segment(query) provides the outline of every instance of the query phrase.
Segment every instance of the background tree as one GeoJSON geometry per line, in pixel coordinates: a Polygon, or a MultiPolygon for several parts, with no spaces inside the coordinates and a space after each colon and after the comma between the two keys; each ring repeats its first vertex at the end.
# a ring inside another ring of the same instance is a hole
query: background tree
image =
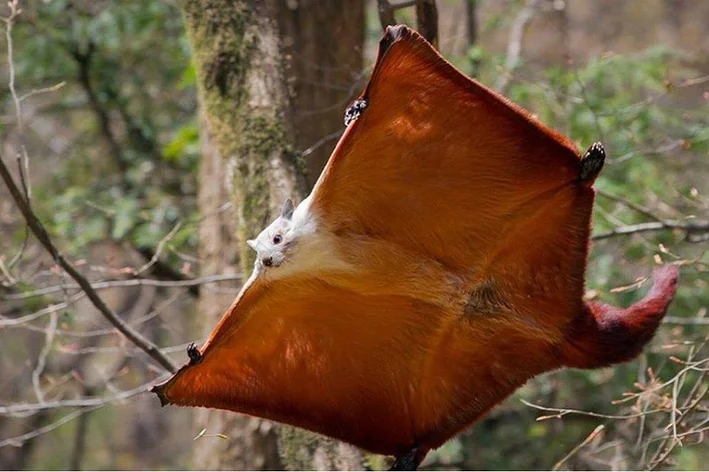
{"type": "MultiPolygon", "coordinates": [[[[251,273],[254,255],[245,242],[271,221],[287,197],[302,200],[309,188],[308,175],[318,175],[326,159],[320,144],[331,140],[342,131],[342,108],[350,96],[347,88],[361,68],[363,34],[363,5],[361,1],[288,4],[274,1],[250,5],[246,2],[216,1],[185,1],[183,7],[187,29],[193,48],[199,94],[203,114],[200,207],[204,214],[214,211],[228,197],[238,214],[235,231],[231,224],[205,220],[201,226],[201,258],[205,275],[231,269],[238,263],[242,274],[251,273]],[[307,153],[300,152],[298,143],[306,143],[307,153]],[[288,87],[294,83],[294,94],[288,87]]],[[[196,449],[196,463],[208,468],[279,468],[274,429],[270,422],[226,413],[201,412],[199,416],[204,428],[227,432],[232,441],[211,440],[211,445],[196,449]]],[[[361,459],[353,448],[316,438],[309,434],[289,428],[281,442],[286,466],[298,469],[362,468],[361,459]]],[[[207,320],[206,329],[211,330],[230,301],[219,295],[202,293],[200,303],[207,320]]]]}

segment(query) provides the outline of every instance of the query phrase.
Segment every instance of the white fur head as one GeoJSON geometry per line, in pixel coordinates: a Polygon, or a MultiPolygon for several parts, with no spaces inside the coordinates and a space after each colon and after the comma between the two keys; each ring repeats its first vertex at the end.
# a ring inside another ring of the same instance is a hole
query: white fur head
{"type": "Polygon", "coordinates": [[[284,204],[280,215],[253,240],[248,240],[247,244],[257,252],[257,258],[256,265],[263,268],[278,267],[284,263],[294,248],[296,243],[296,234],[293,216],[295,208],[292,200],[287,199],[284,204]]]}

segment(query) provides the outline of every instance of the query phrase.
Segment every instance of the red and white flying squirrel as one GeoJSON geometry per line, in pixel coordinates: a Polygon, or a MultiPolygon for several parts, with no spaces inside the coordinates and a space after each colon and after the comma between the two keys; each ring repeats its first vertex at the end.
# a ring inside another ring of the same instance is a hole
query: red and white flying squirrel
{"type": "Polygon", "coordinates": [[[572,143],[503,97],[461,74],[412,29],[389,26],[382,40],[373,74],[362,96],[347,110],[345,131],[310,196],[296,207],[288,200],[280,216],[249,244],[259,253],[252,274],[203,347],[187,350],[191,361],[168,380],[154,388],[162,403],[225,409],[287,423],[337,438],[373,452],[396,456],[395,469],[416,468],[425,455],[476,420],[534,376],[560,367],[597,368],[632,359],[653,336],[675,293],[678,276],[676,265],[657,268],[652,288],[645,298],[625,310],[582,299],[594,192],[592,185],[603,165],[605,150],[596,143],[582,157],[572,143]]]}

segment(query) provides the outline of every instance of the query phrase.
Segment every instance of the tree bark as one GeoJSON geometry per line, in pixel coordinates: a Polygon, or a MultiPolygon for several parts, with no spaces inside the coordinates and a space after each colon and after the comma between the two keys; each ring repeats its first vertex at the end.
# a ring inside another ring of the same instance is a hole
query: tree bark
{"type": "MultiPolygon", "coordinates": [[[[202,157],[200,173],[199,208],[204,218],[200,227],[200,271],[203,275],[239,271],[247,277],[252,270],[253,256],[245,241],[254,236],[268,223],[287,197],[302,200],[307,189],[304,166],[296,160],[292,94],[289,89],[278,16],[287,5],[275,0],[256,2],[225,0],[183,0],[182,6],[195,62],[201,111],[201,137],[202,157]],[[225,203],[232,203],[228,212],[219,211],[225,203]]],[[[276,453],[275,424],[266,421],[218,411],[200,411],[196,416],[196,433],[206,428],[206,434],[195,443],[194,465],[201,469],[272,469],[276,468],[333,469],[362,469],[361,455],[356,449],[291,428],[285,428],[280,441],[285,460],[281,463],[276,453]],[[227,440],[209,435],[224,434],[227,440]]],[[[233,299],[234,293],[222,295],[204,286],[200,293],[200,305],[205,332],[212,328],[233,299]]],[[[335,105],[339,124],[346,103],[335,105]]],[[[358,51],[360,63],[352,66],[352,71],[360,71],[362,50],[358,51]]],[[[329,59],[336,65],[340,52],[329,59]]],[[[324,159],[312,168],[319,172],[324,159]]],[[[323,23],[321,32],[330,31],[323,23]]]]}
{"type": "MultiPolygon", "coordinates": [[[[200,173],[199,208],[205,217],[200,226],[200,273],[205,274],[250,272],[253,259],[245,241],[266,224],[272,211],[288,196],[302,197],[303,187],[290,157],[288,122],[285,118],[287,95],[279,61],[277,31],[268,13],[248,7],[246,3],[227,0],[184,0],[183,10],[198,75],[198,89],[201,112],[201,141],[202,157],[200,173]],[[230,203],[226,211],[219,210],[230,203]]],[[[197,432],[206,428],[206,434],[196,442],[193,457],[196,467],[203,469],[282,469],[277,451],[276,428],[273,423],[230,413],[202,410],[196,413],[197,432]],[[228,439],[223,439],[213,434],[224,434],[228,439]]],[[[234,297],[234,293],[222,294],[205,286],[200,295],[200,309],[203,333],[211,330],[234,297]]]]}
{"type": "Polygon", "coordinates": [[[281,57],[277,24],[274,20],[275,6],[267,2],[253,2],[222,0],[183,0],[183,9],[198,75],[198,91],[209,129],[226,164],[228,190],[238,216],[237,227],[237,240],[240,264],[243,272],[248,273],[252,268],[253,256],[245,241],[268,223],[271,216],[287,197],[303,198],[305,190],[305,181],[297,168],[291,143],[293,131],[287,118],[289,108],[288,95],[281,57]]]}
{"type": "Polygon", "coordinates": [[[291,58],[288,74],[293,94],[293,114],[296,136],[296,148],[303,153],[308,183],[311,188],[317,179],[343,129],[343,113],[346,107],[361,92],[362,76],[364,32],[364,0],[300,0],[296,2],[284,2],[279,12],[279,20],[285,55],[291,58]]]}
{"type": "MultiPolygon", "coordinates": [[[[219,151],[209,130],[205,108],[200,109],[200,143],[201,155],[199,179],[198,205],[203,216],[199,228],[199,241],[200,275],[235,274],[241,272],[237,239],[237,217],[229,191],[227,162],[219,151]]],[[[195,469],[273,470],[282,469],[277,449],[277,438],[275,425],[267,421],[216,410],[200,409],[195,411],[195,434],[206,428],[206,434],[194,443],[193,461],[195,469]],[[224,434],[228,439],[223,439],[215,434],[224,434]]],[[[207,335],[233,300],[234,292],[224,290],[218,291],[215,284],[202,286],[198,302],[199,326],[195,331],[207,335]]]]}
{"type": "Polygon", "coordinates": [[[479,31],[478,30],[478,0],[465,0],[466,18],[466,32],[469,48],[474,46],[477,44],[479,31]]]}

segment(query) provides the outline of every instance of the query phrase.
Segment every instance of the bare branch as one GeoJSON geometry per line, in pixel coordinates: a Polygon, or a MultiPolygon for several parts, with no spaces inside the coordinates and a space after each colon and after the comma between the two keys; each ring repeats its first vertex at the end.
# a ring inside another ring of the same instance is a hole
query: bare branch
{"type": "Polygon", "coordinates": [[[566,408],[553,408],[534,404],[523,399],[519,401],[528,406],[543,411],[552,412],[553,414],[538,417],[536,421],[541,421],[554,418],[559,419],[567,415],[574,414],[599,418],[612,419],[629,419],[642,417],[648,414],[664,412],[667,410],[662,409],[650,410],[635,414],[623,415],[609,415],[597,413],[590,411],[566,408]]]}
{"type": "MultiPolygon", "coordinates": [[[[130,325],[135,327],[148,321],[158,316],[168,307],[180,299],[183,294],[176,293],[163,302],[154,309],[146,314],[130,321],[130,325]]],[[[65,335],[84,338],[109,335],[115,334],[115,330],[111,327],[106,329],[98,329],[86,331],[78,331],[62,329],[57,329],[57,334],[65,335]]],[[[170,352],[163,347],[162,352],[170,352]]],[[[78,353],[78,351],[74,351],[74,353],[78,353]]]]}
{"type": "MultiPolygon", "coordinates": [[[[147,261],[151,261],[155,260],[152,266],[151,274],[152,274],[160,280],[173,281],[186,281],[191,279],[181,272],[177,270],[167,263],[160,260],[155,251],[152,247],[133,245],[133,248],[141,254],[147,261]]],[[[191,285],[187,287],[190,294],[195,297],[199,296],[200,285],[191,285]]],[[[173,248],[169,248],[170,251],[183,258],[187,257],[173,248]]]]}
{"type": "Polygon", "coordinates": [[[31,90],[31,91],[26,93],[19,97],[19,101],[21,102],[30,97],[41,94],[48,93],[56,91],[60,89],[66,85],[66,81],[62,81],[52,86],[36,89],[31,90]]]}
{"type": "Polygon", "coordinates": [[[438,43],[438,12],[435,0],[416,0],[416,8],[417,28],[419,33],[430,43],[436,47],[438,43]]]}
{"type": "Polygon", "coordinates": [[[709,325],[709,318],[687,318],[668,316],[663,317],[663,323],[667,324],[690,325],[709,325]]]}
{"type": "Polygon", "coordinates": [[[100,397],[85,397],[85,398],[48,401],[40,403],[23,403],[4,406],[0,405],[0,414],[10,416],[17,416],[21,417],[31,415],[43,410],[71,407],[78,408],[94,408],[101,407],[113,402],[124,401],[135,396],[149,391],[156,380],[152,381],[130,390],[122,391],[110,396],[100,397]]]}
{"type": "Polygon", "coordinates": [[[7,2],[10,9],[10,14],[7,18],[3,18],[6,24],[6,36],[8,60],[9,76],[8,88],[9,88],[11,96],[14,102],[18,128],[23,129],[23,123],[22,112],[20,103],[21,101],[17,93],[15,86],[14,52],[12,34],[12,28],[16,19],[20,12],[18,8],[19,4],[19,0],[12,0],[7,2]]]}
{"type": "MultiPolygon", "coordinates": [[[[100,290],[119,287],[150,286],[174,288],[189,287],[219,282],[234,281],[242,281],[244,277],[240,274],[233,275],[216,275],[176,281],[170,281],[151,279],[142,279],[110,280],[91,283],[91,287],[95,290],[100,290]]],[[[63,291],[82,288],[77,284],[60,284],[31,291],[14,294],[4,295],[3,298],[7,300],[21,300],[63,291]]]]}
{"type": "MultiPolygon", "coordinates": [[[[15,22],[22,10],[19,7],[19,0],[11,0],[7,2],[10,9],[10,15],[6,18],[1,18],[6,24],[6,35],[9,78],[8,87],[14,103],[17,125],[20,137],[20,151],[17,156],[20,180],[26,200],[31,201],[31,185],[29,181],[29,160],[24,139],[23,129],[24,127],[21,104],[21,100],[18,96],[15,85],[14,49],[13,45],[12,30],[15,22]]],[[[23,255],[25,250],[29,233],[26,226],[22,243],[17,253],[10,261],[7,266],[8,269],[13,267],[15,263],[19,261],[23,255]]]]}
{"type": "Polygon", "coordinates": [[[338,130],[324,137],[319,140],[314,144],[308,148],[301,152],[301,157],[306,157],[311,154],[319,148],[327,143],[332,140],[339,137],[342,133],[342,130],[338,130]]]}
{"type": "Polygon", "coordinates": [[[495,85],[495,89],[499,92],[504,94],[510,82],[513,72],[518,66],[520,62],[522,43],[529,24],[536,14],[536,10],[539,0],[526,0],[525,4],[515,18],[511,26],[507,48],[505,63],[505,69],[499,77],[495,85]]]}
{"type": "Polygon", "coordinates": [[[17,283],[17,279],[11,274],[9,270],[4,263],[4,255],[0,259],[0,273],[8,282],[3,281],[2,284],[3,286],[10,287],[17,283]]]}
{"type": "Polygon", "coordinates": [[[80,292],[75,294],[68,300],[64,302],[56,304],[52,304],[38,311],[17,318],[5,319],[5,317],[0,317],[0,328],[13,327],[21,326],[45,315],[53,313],[59,310],[64,309],[86,296],[85,292],[80,292]]]}
{"type": "Polygon", "coordinates": [[[110,309],[92,287],[89,281],[79,272],[60,254],[43,225],[31,208],[29,204],[16,185],[0,154],[0,175],[8,188],[12,197],[22,214],[33,234],[51,255],[55,262],[70,275],[87,295],[93,304],[111,324],[128,338],[132,342],[162,366],[172,372],[176,371],[176,365],[160,351],[156,345],[136,331],[131,328],[110,309]]]}
{"type": "Polygon", "coordinates": [[[388,26],[392,26],[397,24],[394,16],[394,12],[399,9],[406,8],[417,4],[417,0],[407,0],[393,5],[387,0],[377,0],[380,22],[383,30],[388,26]]]}
{"type": "Polygon", "coordinates": [[[609,193],[603,190],[596,189],[597,196],[598,195],[621,204],[656,221],[663,221],[663,219],[644,207],[620,197],[609,193]]]}
{"type": "Polygon", "coordinates": [[[598,436],[604,428],[604,425],[599,425],[580,443],[573,448],[568,454],[554,465],[552,469],[555,471],[560,469],[564,463],[574,455],[582,448],[598,436]]]}
{"type": "Polygon", "coordinates": [[[166,243],[171,239],[172,239],[177,232],[182,227],[182,222],[178,222],[171,230],[171,231],[162,238],[159,242],[155,250],[153,255],[148,262],[138,269],[134,271],[134,275],[139,275],[147,270],[155,264],[159,259],[160,255],[163,250],[166,243]]]}
{"type": "Polygon", "coordinates": [[[44,393],[40,384],[41,376],[45,369],[47,358],[52,348],[57,327],[57,315],[55,310],[50,315],[50,320],[46,330],[45,343],[38,357],[37,364],[32,374],[32,382],[38,402],[41,404],[45,402],[45,398],[44,393]]]}
{"type": "Polygon", "coordinates": [[[27,441],[43,434],[45,434],[54,430],[66,423],[71,421],[83,414],[100,408],[102,406],[92,407],[93,408],[75,410],[75,411],[64,416],[52,423],[43,427],[34,430],[27,433],[0,441],[0,448],[8,446],[12,446],[19,447],[27,441]]]}
{"type": "Polygon", "coordinates": [[[99,96],[94,88],[90,70],[92,58],[95,51],[95,43],[89,42],[86,52],[80,51],[77,45],[72,46],[69,51],[70,55],[74,58],[78,66],[78,81],[88,98],[90,106],[98,122],[101,134],[109,152],[118,169],[125,174],[128,170],[128,164],[125,160],[117,139],[112,131],[109,115],[102,105],[99,96]]]}
{"type": "Polygon", "coordinates": [[[648,222],[618,227],[606,232],[597,234],[592,236],[592,240],[596,241],[611,238],[617,236],[630,235],[639,233],[650,232],[672,229],[679,229],[687,232],[686,240],[691,243],[704,241],[704,236],[709,237],[709,222],[689,221],[691,222],[673,221],[662,221],[648,222]]]}

